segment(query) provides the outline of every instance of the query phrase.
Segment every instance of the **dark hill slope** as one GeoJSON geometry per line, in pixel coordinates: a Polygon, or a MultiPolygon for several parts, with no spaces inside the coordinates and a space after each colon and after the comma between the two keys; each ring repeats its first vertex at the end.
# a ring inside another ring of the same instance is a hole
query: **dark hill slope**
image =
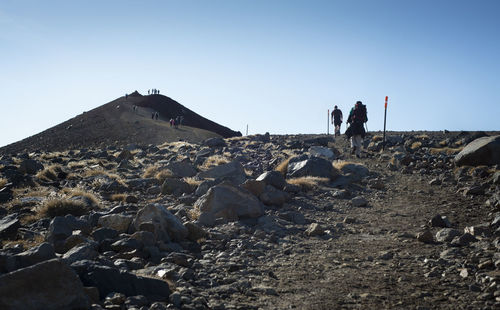
{"type": "Polygon", "coordinates": [[[122,97],[87,112],[81,114],[71,119],[37,134],[22,140],[0,148],[0,154],[13,154],[38,150],[45,151],[59,151],[94,147],[121,146],[132,144],[142,145],[153,144],[182,140],[193,142],[199,142],[208,138],[221,136],[225,137],[234,136],[240,134],[200,116],[170,98],[160,95],[145,96],[135,93],[127,98],[122,97]],[[177,128],[171,127],[168,120],[179,115],[184,115],[184,126],[177,128]],[[161,117],[157,120],[150,119],[153,111],[159,111],[161,117]],[[134,105],[138,106],[137,110],[132,109],[134,105]]]}
{"type": "Polygon", "coordinates": [[[171,118],[175,118],[179,116],[183,116],[183,125],[199,128],[214,132],[226,138],[237,136],[241,136],[241,132],[236,132],[226,127],[220,125],[199,115],[183,106],[176,101],[168,97],[161,95],[151,95],[147,96],[142,96],[143,100],[137,103],[138,106],[152,109],[159,112],[161,117],[168,121],[171,118]]]}

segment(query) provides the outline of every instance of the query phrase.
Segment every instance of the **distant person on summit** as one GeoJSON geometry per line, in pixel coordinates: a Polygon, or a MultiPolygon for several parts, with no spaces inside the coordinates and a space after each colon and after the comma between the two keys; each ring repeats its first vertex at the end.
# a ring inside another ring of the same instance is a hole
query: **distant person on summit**
{"type": "Polygon", "coordinates": [[[363,105],[361,101],[357,101],[354,107],[351,110],[347,122],[350,125],[346,132],[347,137],[351,139],[351,154],[355,153],[358,158],[360,157],[363,139],[366,134],[364,127],[364,123],[368,122],[367,114],[367,110],[365,105],[363,105]]]}
{"type": "Polygon", "coordinates": [[[343,118],[342,111],[335,105],[334,109],[331,114],[331,121],[333,125],[334,123],[334,128],[335,136],[339,136],[340,134],[341,122],[342,124],[343,118]]]}

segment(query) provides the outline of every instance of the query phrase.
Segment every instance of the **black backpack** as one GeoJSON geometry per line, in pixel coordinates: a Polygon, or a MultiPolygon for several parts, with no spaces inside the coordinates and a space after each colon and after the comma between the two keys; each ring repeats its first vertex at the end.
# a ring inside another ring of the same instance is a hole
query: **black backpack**
{"type": "Polygon", "coordinates": [[[367,113],[366,106],[360,103],[356,109],[354,109],[353,117],[353,121],[358,122],[366,122],[368,121],[367,117],[367,113]]]}

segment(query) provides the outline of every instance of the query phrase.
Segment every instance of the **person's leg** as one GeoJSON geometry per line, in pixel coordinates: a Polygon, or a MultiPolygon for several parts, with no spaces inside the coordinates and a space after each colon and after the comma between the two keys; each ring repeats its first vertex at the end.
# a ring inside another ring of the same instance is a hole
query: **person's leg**
{"type": "Polygon", "coordinates": [[[351,136],[350,140],[351,148],[351,154],[354,154],[355,150],[356,152],[355,137],[357,136],[351,136]]]}
{"type": "Polygon", "coordinates": [[[363,140],[361,135],[356,135],[355,137],[354,135],[355,142],[354,142],[356,149],[356,156],[359,157],[361,153],[362,144],[362,140],[363,140]]]}

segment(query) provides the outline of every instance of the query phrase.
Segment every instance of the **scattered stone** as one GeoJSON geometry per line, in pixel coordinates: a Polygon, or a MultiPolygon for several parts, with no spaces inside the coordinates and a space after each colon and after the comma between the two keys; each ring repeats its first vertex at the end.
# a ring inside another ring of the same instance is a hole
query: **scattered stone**
{"type": "Polygon", "coordinates": [[[151,204],[138,211],[133,223],[136,230],[141,230],[141,225],[145,223],[151,223],[154,230],[153,232],[157,240],[163,240],[167,242],[171,240],[176,241],[180,241],[185,240],[188,234],[188,230],[187,229],[178,218],[169,211],[161,204],[151,204]]]}
{"type": "Polygon", "coordinates": [[[307,229],[305,232],[307,236],[320,236],[325,234],[325,230],[322,228],[320,224],[316,223],[312,223],[307,229]]]}
{"type": "Polygon", "coordinates": [[[364,198],[360,196],[354,197],[351,201],[352,206],[356,208],[359,207],[366,207],[368,205],[368,201],[364,198]]]}
{"type": "Polygon", "coordinates": [[[133,216],[126,215],[120,214],[108,214],[110,215],[105,215],[99,218],[98,223],[99,226],[107,228],[112,229],[120,233],[124,233],[128,231],[129,227],[133,220],[133,216]]]}
{"type": "Polygon", "coordinates": [[[425,243],[434,243],[434,237],[431,231],[429,230],[425,230],[425,231],[418,233],[416,237],[418,241],[425,243]]]}

